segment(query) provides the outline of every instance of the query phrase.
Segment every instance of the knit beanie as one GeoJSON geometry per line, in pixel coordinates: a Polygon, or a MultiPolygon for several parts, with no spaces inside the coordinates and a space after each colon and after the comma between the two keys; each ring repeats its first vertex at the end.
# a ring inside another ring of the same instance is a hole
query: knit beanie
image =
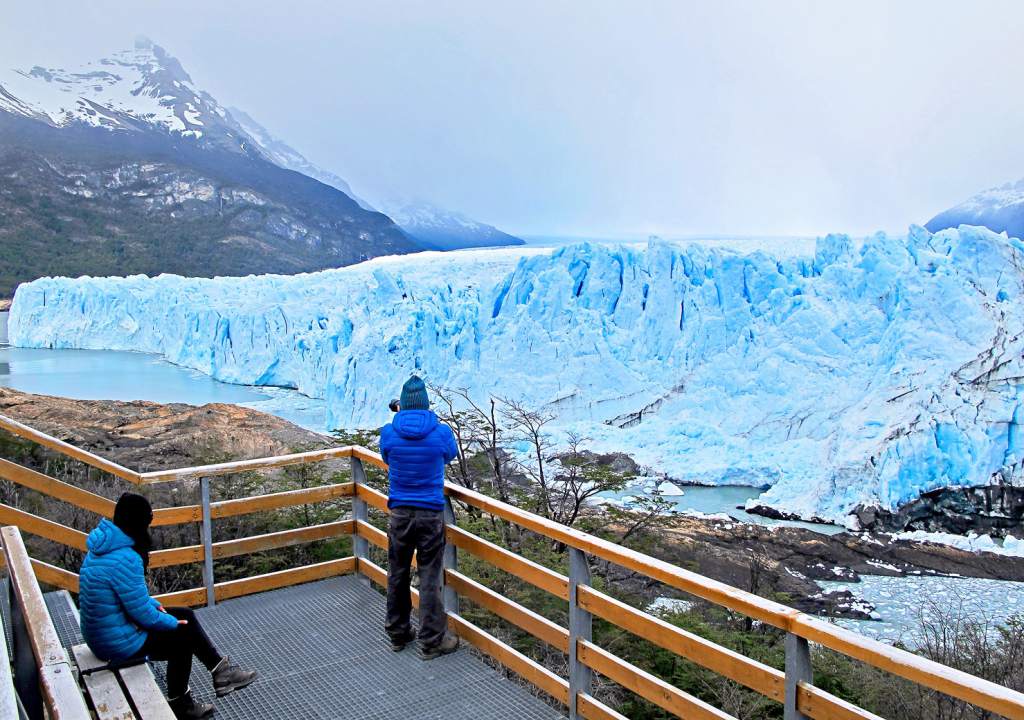
{"type": "Polygon", "coordinates": [[[430,405],[425,384],[422,379],[413,374],[403,386],[400,398],[400,408],[402,411],[409,410],[429,410],[430,405]]]}

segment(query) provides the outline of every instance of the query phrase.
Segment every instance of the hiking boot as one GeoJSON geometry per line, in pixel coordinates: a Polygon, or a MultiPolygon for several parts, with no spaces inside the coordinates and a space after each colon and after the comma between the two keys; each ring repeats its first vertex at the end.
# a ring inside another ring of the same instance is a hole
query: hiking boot
{"type": "Polygon", "coordinates": [[[441,656],[455,652],[458,649],[460,642],[458,637],[450,633],[446,633],[439,643],[422,649],[422,656],[424,660],[431,660],[441,656]]]}
{"type": "Polygon", "coordinates": [[[415,634],[408,630],[406,633],[398,636],[389,636],[392,651],[399,652],[403,650],[415,640],[415,634]]]}
{"type": "Polygon", "coordinates": [[[189,689],[183,696],[169,700],[169,705],[178,720],[198,720],[209,717],[213,714],[215,709],[212,704],[204,703],[196,703],[189,689]]]}
{"type": "Polygon", "coordinates": [[[212,672],[213,685],[217,696],[221,697],[247,686],[255,680],[257,675],[256,671],[247,671],[231,663],[229,657],[224,657],[212,672]]]}

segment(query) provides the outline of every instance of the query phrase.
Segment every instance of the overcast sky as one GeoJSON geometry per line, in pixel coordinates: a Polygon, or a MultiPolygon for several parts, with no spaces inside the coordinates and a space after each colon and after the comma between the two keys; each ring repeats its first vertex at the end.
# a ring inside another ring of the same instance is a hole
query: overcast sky
{"type": "Polygon", "coordinates": [[[902,231],[982,189],[1024,176],[1024,2],[1006,0],[687,2],[682,0],[629,2],[494,0],[400,2],[175,0],[12,3],[0,28],[0,64],[11,67],[75,65],[132,45],[135,35],[147,35],[178,58],[197,84],[224,104],[240,107],[316,163],[345,177],[359,195],[429,200],[522,234],[565,234],[607,237],[708,233],[771,235],[902,231]]]}

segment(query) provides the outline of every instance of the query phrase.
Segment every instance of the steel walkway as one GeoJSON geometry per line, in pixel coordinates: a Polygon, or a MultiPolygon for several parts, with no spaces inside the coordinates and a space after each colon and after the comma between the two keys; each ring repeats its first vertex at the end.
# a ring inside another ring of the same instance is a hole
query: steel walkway
{"type": "MultiPolygon", "coordinates": [[[[465,647],[455,654],[424,662],[412,646],[400,653],[392,652],[383,637],[384,604],[382,595],[357,576],[346,576],[230,600],[197,612],[220,651],[245,667],[259,670],[259,680],[243,691],[216,700],[216,719],[247,720],[379,720],[558,720],[565,716],[514,680],[506,678],[465,647]]],[[[46,600],[62,643],[68,648],[82,641],[68,593],[48,593],[46,600]]],[[[209,674],[197,663],[193,670],[192,689],[199,699],[214,700],[209,674]]],[[[163,663],[153,664],[159,681],[163,683],[163,663]]]]}

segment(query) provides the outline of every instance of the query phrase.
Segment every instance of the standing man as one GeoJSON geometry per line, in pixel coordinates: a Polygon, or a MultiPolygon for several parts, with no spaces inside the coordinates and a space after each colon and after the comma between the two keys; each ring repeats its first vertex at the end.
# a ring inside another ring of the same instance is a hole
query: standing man
{"type": "Polygon", "coordinates": [[[415,374],[403,385],[398,410],[392,422],[381,429],[380,445],[382,456],[389,466],[389,569],[387,595],[386,631],[396,653],[418,638],[423,657],[428,660],[453,652],[458,648],[459,639],[446,631],[447,624],[442,592],[445,537],[444,510],[444,472],[446,464],[457,457],[458,452],[452,429],[440,422],[430,408],[425,383],[415,374]],[[414,635],[410,626],[411,599],[410,590],[411,564],[416,552],[420,583],[419,633],[414,635]]]}

